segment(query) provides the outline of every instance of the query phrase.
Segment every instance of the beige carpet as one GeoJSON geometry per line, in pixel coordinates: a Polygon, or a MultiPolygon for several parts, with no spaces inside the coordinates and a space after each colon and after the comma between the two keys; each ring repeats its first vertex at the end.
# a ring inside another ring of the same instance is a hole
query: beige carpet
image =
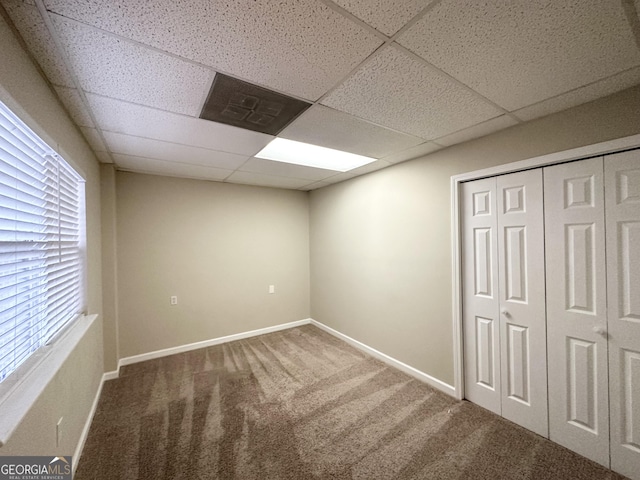
{"type": "Polygon", "coordinates": [[[617,479],[623,478],[578,455],[465,401],[459,402],[366,355],[311,325],[123,367],[120,378],[106,382],[77,472],[76,480],[99,479],[418,479],[617,479]]]}

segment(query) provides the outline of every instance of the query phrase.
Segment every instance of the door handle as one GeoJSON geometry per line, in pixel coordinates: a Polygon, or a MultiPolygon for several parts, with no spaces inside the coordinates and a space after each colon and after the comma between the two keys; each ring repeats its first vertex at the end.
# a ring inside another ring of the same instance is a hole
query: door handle
{"type": "Polygon", "coordinates": [[[593,332],[597,334],[602,336],[606,336],[607,332],[605,327],[598,325],[597,325],[592,328],[593,332]]]}
{"type": "Polygon", "coordinates": [[[506,308],[502,308],[504,309],[501,309],[501,314],[507,318],[509,318],[512,316],[506,308]]]}

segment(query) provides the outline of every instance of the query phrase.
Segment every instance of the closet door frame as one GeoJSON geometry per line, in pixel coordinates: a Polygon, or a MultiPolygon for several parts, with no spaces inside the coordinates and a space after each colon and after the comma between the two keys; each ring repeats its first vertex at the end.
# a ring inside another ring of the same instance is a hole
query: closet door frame
{"type": "Polygon", "coordinates": [[[452,249],[453,303],[454,366],[454,390],[456,399],[465,399],[464,384],[463,334],[462,315],[462,265],[461,192],[461,183],[469,181],[509,173],[594,157],[636,148],[640,148],[640,135],[634,135],[614,140],[546,155],[454,176],[451,180],[452,249]]]}

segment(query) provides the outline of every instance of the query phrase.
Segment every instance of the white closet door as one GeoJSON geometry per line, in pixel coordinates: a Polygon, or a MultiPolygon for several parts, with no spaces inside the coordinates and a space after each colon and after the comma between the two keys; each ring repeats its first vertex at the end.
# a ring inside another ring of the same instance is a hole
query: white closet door
{"type": "Polygon", "coordinates": [[[501,414],[500,355],[497,251],[496,178],[491,178],[462,184],[463,279],[463,325],[465,381],[465,397],[471,401],[498,414],[501,414]]]}
{"type": "Polygon", "coordinates": [[[544,188],[546,249],[549,415],[550,439],[571,449],[605,466],[609,466],[609,413],[608,400],[606,283],[603,172],[602,157],[544,168],[544,188]]]}
{"type": "Polygon", "coordinates": [[[544,252],[544,244],[542,170],[537,169],[497,177],[497,190],[500,318],[502,406],[502,416],[543,436],[548,436],[547,383],[544,252]]]}
{"type": "Polygon", "coordinates": [[[611,407],[611,468],[633,479],[640,479],[640,149],[605,157],[605,173],[609,318],[610,401],[611,407]]]}

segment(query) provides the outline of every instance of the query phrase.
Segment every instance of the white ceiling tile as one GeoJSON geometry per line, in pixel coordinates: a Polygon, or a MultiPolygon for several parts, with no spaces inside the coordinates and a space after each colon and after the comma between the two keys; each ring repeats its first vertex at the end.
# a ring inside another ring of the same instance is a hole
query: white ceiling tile
{"type": "Polygon", "coordinates": [[[127,135],[105,131],[104,136],[110,151],[115,153],[150,158],[178,163],[182,163],[212,167],[223,169],[234,170],[247,161],[249,156],[235,154],[152,139],[127,135]]]}
{"type": "Polygon", "coordinates": [[[87,97],[99,127],[103,130],[187,145],[243,155],[252,156],[258,152],[272,140],[272,136],[210,121],[195,118],[120,101],[104,97],[88,94],[87,97]]]}
{"type": "Polygon", "coordinates": [[[329,178],[324,180],[326,182],[335,183],[352,178],[369,173],[385,168],[392,164],[382,160],[377,160],[377,161],[350,171],[338,174],[329,178]]]}
{"type": "Polygon", "coordinates": [[[336,175],[336,171],[291,164],[263,159],[255,158],[251,158],[239,169],[240,171],[264,174],[283,177],[287,177],[299,179],[305,179],[311,181],[317,181],[336,175]]]}
{"type": "Polygon", "coordinates": [[[106,96],[197,117],[200,112],[211,85],[214,74],[211,70],[143,46],[120,39],[88,26],[56,15],[51,15],[52,20],[68,56],[70,64],[84,90],[106,96]]]}
{"type": "Polygon", "coordinates": [[[208,0],[194,0],[189,2],[132,0],[94,1],[78,0],[46,0],[47,7],[57,13],[210,66],[220,71],[233,74],[243,79],[308,99],[317,99],[382,44],[377,37],[317,0],[283,0],[276,2],[265,0],[241,0],[230,2],[212,2],[208,0]]]}
{"type": "Polygon", "coordinates": [[[635,68],[581,88],[572,91],[513,112],[518,118],[527,121],[582,104],[617,92],[635,85],[640,84],[640,68],[635,68]]]}
{"type": "Polygon", "coordinates": [[[101,163],[114,163],[113,159],[109,153],[101,151],[96,151],[98,152],[94,152],[96,156],[101,163]]]}
{"type": "Polygon", "coordinates": [[[49,80],[53,84],[74,87],[74,82],[60,55],[52,38],[39,12],[35,6],[25,3],[20,0],[2,0],[2,4],[31,51],[49,80]]]}
{"type": "Polygon", "coordinates": [[[332,0],[337,4],[341,6],[357,17],[386,35],[391,36],[397,32],[400,28],[429,4],[433,0],[332,0]]]}
{"type": "Polygon", "coordinates": [[[95,128],[80,127],[81,130],[85,137],[85,138],[95,153],[96,152],[103,152],[108,151],[103,141],[98,132],[95,128]]]}
{"type": "Polygon", "coordinates": [[[73,120],[78,126],[96,128],[89,114],[87,107],[84,103],[77,89],[60,86],[53,86],[60,99],[68,110],[73,120]]]}
{"type": "Polygon", "coordinates": [[[233,171],[195,165],[191,165],[181,164],[146,158],[119,154],[114,154],[113,157],[118,168],[125,170],[151,174],[192,178],[221,181],[230,175],[233,171]]]}
{"type": "Polygon", "coordinates": [[[479,2],[475,0],[445,0],[436,6],[422,19],[400,37],[398,42],[508,110],[514,110],[593,82],[640,64],[640,55],[620,1],[594,0],[541,1],[519,0],[504,2],[479,2]]]}
{"type": "Polygon", "coordinates": [[[348,114],[320,105],[314,105],[293,122],[279,134],[280,137],[376,158],[382,157],[396,151],[405,149],[423,143],[423,139],[375,125],[348,114]]]}
{"type": "Polygon", "coordinates": [[[349,171],[344,173],[350,174],[354,176],[360,175],[368,173],[382,169],[390,166],[390,163],[384,160],[377,160],[377,161],[349,171]]]}
{"type": "Polygon", "coordinates": [[[434,140],[438,144],[446,146],[450,146],[455,144],[464,142],[472,139],[481,137],[489,134],[509,127],[518,124],[518,121],[507,115],[503,115],[468,128],[434,140]]]}
{"type": "Polygon", "coordinates": [[[298,189],[309,184],[309,179],[300,179],[285,177],[271,176],[257,173],[236,171],[224,181],[230,183],[234,183],[251,185],[289,189],[298,189]]]}
{"type": "Polygon", "coordinates": [[[309,191],[318,189],[327,186],[331,185],[331,183],[324,181],[318,181],[304,186],[300,188],[300,190],[309,191]]]}
{"type": "Polygon", "coordinates": [[[501,114],[502,112],[451,80],[440,74],[404,52],[394,47],[387,47],[367,63],[322,101],[323,104],[379,124],[429,140],[470,126],[501,114]]]}
{"type": "Polygon", "coordinates": [[[426,142],[422,144],[396,153],[383,158],[384,161],[391,163],[398,163],[423,156],[438,150],[442,149],[442,146],[430,142],[426,142]]]}

